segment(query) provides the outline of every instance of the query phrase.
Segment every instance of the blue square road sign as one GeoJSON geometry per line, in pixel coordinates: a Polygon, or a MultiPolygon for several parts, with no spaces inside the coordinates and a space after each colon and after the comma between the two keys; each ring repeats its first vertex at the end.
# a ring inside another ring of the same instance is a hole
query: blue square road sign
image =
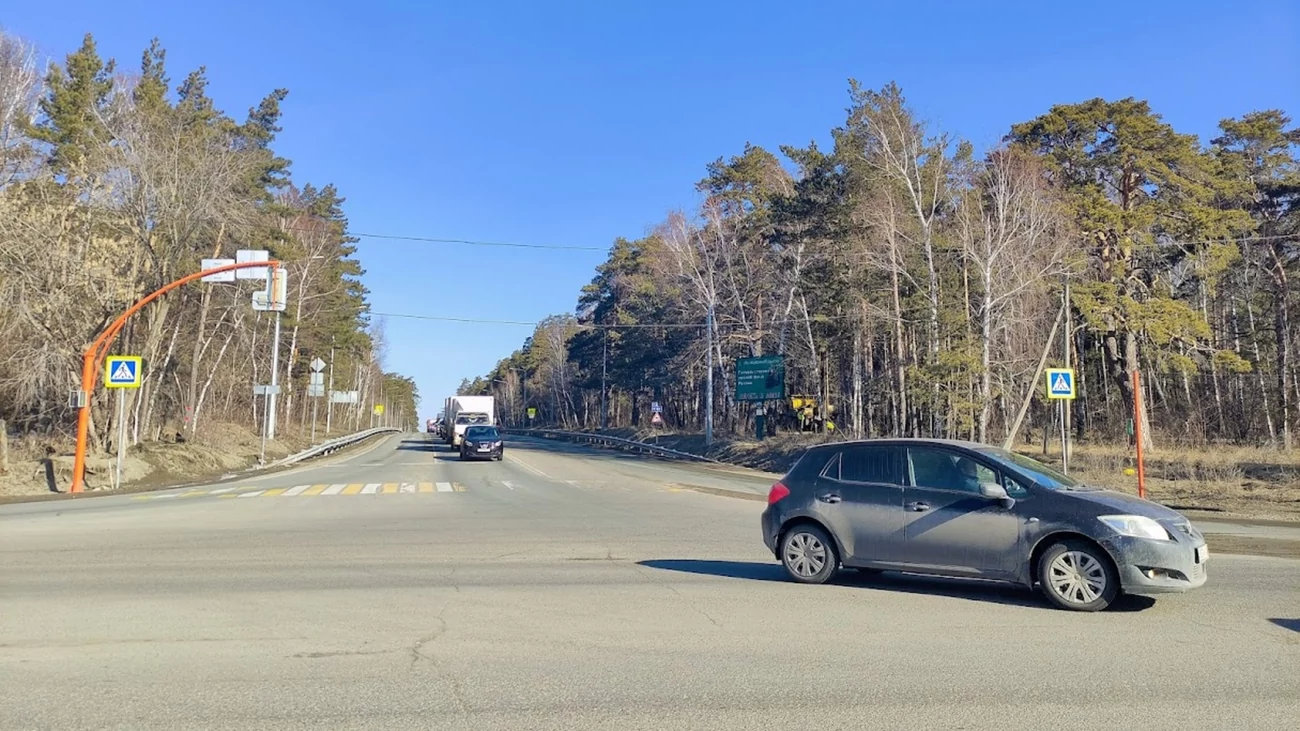
{"type": "Polygon", "coordinates": [[[1075,383],[1075,372],[1071,369],[1046,369],[1047,398],[1052,399],[1061,399],[1072,400],[1076,398],[1075,383]]]}
{"type": "Polygon", "coordinates": [[[142,359],[138,356],[109,356],[105,358],[104,382],[105,388],[139,388],[142,383],[142,359]]]}

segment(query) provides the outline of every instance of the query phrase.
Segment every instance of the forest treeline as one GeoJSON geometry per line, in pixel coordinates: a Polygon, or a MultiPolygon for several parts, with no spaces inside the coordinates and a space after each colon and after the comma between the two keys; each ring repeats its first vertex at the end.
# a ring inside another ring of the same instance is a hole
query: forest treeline
{"type": "MultiPolygon", "coordinates": [[[[369,323],[361,269],[336,187],[293,182],[289,162],[274,152],[286,90],[274,89],[240,119],[225,113],[209,95],[203,67],[170,80],[164,48],[155,40],[132,69],[101,58],[91,35],[61,62],[43,62],[31,44],[0,30],[0,366],[0,419],[20,434],[67,438],[76,422],[68,394],[80,386],[81,354],[98,332],[139,298],[199,268],[202,258],[232,258],[237,249],[264,249],[285,263],[289,274],[288,310],[283,314],[280,348],[280,426],[307,428],[312,402],[304,394],[312,359],[332,360],[335,389],[361,391],[361,404],[335,408],[334,433],[366,427],[373,404],[381,401],[413,423],[417,396],[412,380],[383,371],[382,331],[369,323]]],[[[191,283],[165,296],[132,319],[110,352],[144,356],[144,387],[128,394],[126,426],[131,443],[164,439],[205,439],[205,425],[222,421],[256,427],[263,422],[262,399],[253,397],[253,386],[270,382],[273,315],[251,309],[252,281],[242,285],[191,283]]],[[[103,448],[116,429],[116,411],[101,388],[93,397],[93,442],[103,448]]]]}
{"type": "Polygon", "coordinates": [[[608,427],[649,425],[651,402],[661,402],[670,427],[699,430],[705,418],[708,356],[712,350],[715,422],[722,431],[749,432],[753,406],[734,401],[735,361],[745,356],[784,355],[788,391],[830,406],[841,431],[860,436],[909,435],[1002,440],[1029,394],[1035,394],[1022,435],[1056,430],[1057,410],[1046,406],[1039,366],[1060,367],[1068,351],[1078,374],[1071,424],[1080,439],[1123,440],[1131,430],[1134,369],[1140,370],[1145,434],[1182,443],[1232,442],[1292,446],[1300,397],[1294,319],[1300,213],[1300,133],[1281,110],[1256,110],[1222,122],[1210,141],[1175,130],[1143,101],[1130,98],[1058,105],[1009,129],[1000,146],[979,155],[955,134],[924,122],[893,83],[875,91],[851,81],[847,114],[828,146],[780,147],[779,155],[755,145],[707,165],[697,210],[673,212],[640,239],[617,239],[572,313],[551,317],[490,373],[462,383],[462,392],[495,393],[515,424],[533,406],[539,423],[589,428],[601,425],[603,378],[608,427]]]}

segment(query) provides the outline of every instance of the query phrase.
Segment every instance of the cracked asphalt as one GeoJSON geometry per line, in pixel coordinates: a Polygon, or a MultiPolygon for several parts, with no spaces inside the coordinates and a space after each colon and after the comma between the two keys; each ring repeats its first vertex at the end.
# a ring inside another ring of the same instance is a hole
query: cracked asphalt
{"type": "Polygon", "coordinates": [[[742,470],[672,463],[527,440],[511,441],[505,463],[463,463],[422,435],[406,434],[334,462],[249,480],[219,494],[188,488],[172,498],[112,497],[0,506],[0,729],[748,729],[752,728],[1079,729],[1112,724],[1203,729],[1291,729],[1300,714],[1300,560],[1216,554],[1206,588],[1184,596],[1123,600],[1114,611],[1082,616],[1053,610],[1027,590],[895,575],[845,575],[832,587],[788,584],[760,541],[757,519],[764,503],[711,494],[718,489],[762,493],[769,478],[742,470]]]}

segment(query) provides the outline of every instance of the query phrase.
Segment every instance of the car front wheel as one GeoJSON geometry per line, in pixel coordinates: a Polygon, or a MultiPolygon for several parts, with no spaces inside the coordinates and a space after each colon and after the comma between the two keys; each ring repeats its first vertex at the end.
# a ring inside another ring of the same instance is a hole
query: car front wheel
{"type": "Polygon", "coordinates": [[[822,529],[813,525],[798,525],[786,532],[782,540],[779,554],[784,567],[791,578],[799,583],[818,584],[826,583],[835,573],[838,567],[838,559],[832,541],[822,529]]]}
{"type": "Polygon", "coordinates": [[[1087,542],[1076,540],[1063,540],[1052,545],[1042,554],[1038,567],[1039,581],[1043,591],[1049,600],[1058,607],[1069,610],[1094,612],[1104,609],[1111,604],[1118,595],[1120,589],[1118,576],[1109,558],[1102,550],[1087,542]]]}

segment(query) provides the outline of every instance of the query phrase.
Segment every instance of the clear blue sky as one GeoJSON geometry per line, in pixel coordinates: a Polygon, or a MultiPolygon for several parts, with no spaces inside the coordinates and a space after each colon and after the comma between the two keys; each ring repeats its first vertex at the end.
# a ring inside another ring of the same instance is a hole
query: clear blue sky
{"type": "MultiPolygon", "coordinates": [[[[606,246],[617,236],[639,236],[669,209],[696,203],[693,187],[708,161],[739,152],[747,140],[768,147],[823,139],[843,118],[849,76],[875,88],[896,79],[922,117],[985,148],[1011,126],[1063,103],[1095,97],[1144,97],[1178,129],[1210,137],[1219,118],[1274,106],[1300,117],[1300,13],[1294,0],[1203,1],[1127,3],[1098,12],[1075,5],[1037,2],[677,2],[462,2],[288,0],[207,3],[65,0],[56,6],[8,2],[0,22],[59,58],[76,47],[84,31],[94,32],[102,53],[133,69],[152,36],[162,38],[172,79],[206,64],[218,105],[238,116],[273,87],[289,88],[279,152],[292,159],[295,181],[339,185],[356,231],[513,242],[606,246]]],[[[360,250],[374,311],[534,321],[569,309],[603,257],[599,252],[528,251],[364,240],[360,250]]],[[[430,415],[463,376],[482,374],[521,343],[530,328],[389,319],[389,368],[415,377],[430,415]]]]}

